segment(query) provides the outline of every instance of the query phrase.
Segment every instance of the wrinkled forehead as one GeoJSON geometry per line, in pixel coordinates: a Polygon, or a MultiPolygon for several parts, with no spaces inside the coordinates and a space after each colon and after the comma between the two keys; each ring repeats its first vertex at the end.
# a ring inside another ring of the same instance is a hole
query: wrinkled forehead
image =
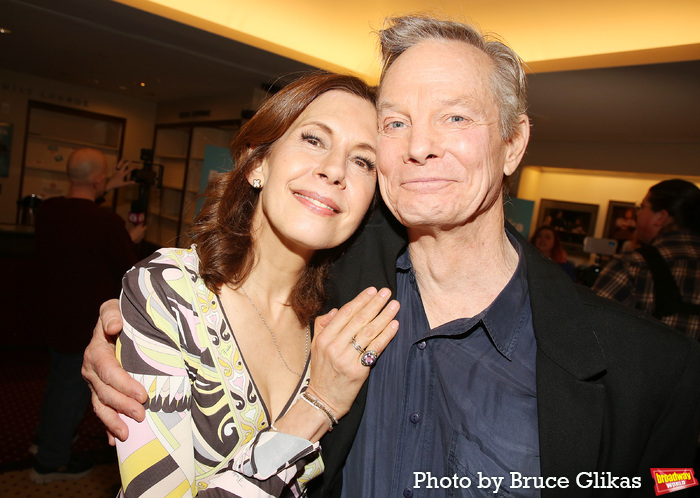
{"type": "Polygon", "coordinates": [[[396,58],[394,62],[385,72],[380,83],[378,95],[378,110],[411,93],[421,91],[432,100],[474,99],[486,105],[496,102],[491,86],[494,68],[492,60],[481,50],[463,41],[430,39],[423,41],[413,46],[396,58]]]}

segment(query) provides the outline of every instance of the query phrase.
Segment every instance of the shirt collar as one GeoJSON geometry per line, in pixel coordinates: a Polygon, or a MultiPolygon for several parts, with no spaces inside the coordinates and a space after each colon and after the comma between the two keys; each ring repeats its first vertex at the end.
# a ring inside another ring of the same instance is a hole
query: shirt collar
{"type": "MultiPolygon", "coordinates": [[[[531,319],[526,263],[522,246],[515,237],[506,231],[509,240],[518,254],[518,264],[514,273],[508,283],[492,303],[485,310],[473,317],[454,320],[429,331],[428,336],[461,334],[481,324],[489,336],[494,347],[505,357],[510,360],[517,343],[521,331],[531,319]]],[[[414,271],[407,247],[397,258],[396,268],[398,272],[411,274],[410,280],[415,291],[419,292],[414,276],[414,271]]]]}

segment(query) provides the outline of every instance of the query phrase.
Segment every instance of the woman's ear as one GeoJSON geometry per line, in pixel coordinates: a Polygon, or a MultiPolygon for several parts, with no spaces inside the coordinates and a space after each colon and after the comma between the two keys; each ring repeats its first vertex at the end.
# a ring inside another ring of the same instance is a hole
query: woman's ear
{"type": "MultiPolygon", "coordinates": [[[[267,161],[265,157],[262,159],[257,161],[257,163],[249,172],[247,176],[248,182],[255,188],[261,188],[264,183],[265,178],[267,169],[266,165],[267,161]]],[[[252,151],[250,147],[247,153],[243,160],[247,158],[252,151]]]]}

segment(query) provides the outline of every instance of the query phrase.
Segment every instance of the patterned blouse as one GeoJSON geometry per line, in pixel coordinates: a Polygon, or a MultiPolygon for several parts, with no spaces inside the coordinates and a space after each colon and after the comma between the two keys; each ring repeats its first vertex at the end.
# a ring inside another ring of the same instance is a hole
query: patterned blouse
{"type": "MultiPolygon", "coordinates": [[[[117,344],[117,356],[126,370],[147,389],[149,400],[145,403],[146,419],[140,423],[122,416],[129,429],[129,440],[117,444],[123,496],[214,496],[237,497],[304,496],[306,483],[323,472],[319,444],[294,436],[270,430],[270,417],[247,368],[218,297],[206,287],[198,272],[199,262],[196,247],[188,249],[164,248],[138,264],[125,275],[120,303],[125,327],[117,344]]],[[[307,387],[309,380],[308,363],[293,396],[283,410],[283,415],[307,387]]]]}

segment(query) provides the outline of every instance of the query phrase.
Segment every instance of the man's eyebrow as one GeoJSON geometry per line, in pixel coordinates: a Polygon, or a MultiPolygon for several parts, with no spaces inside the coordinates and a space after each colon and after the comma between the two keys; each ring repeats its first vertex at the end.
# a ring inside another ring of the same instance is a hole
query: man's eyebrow
{"type": "Polygon", "coordinates": [[[378,114],[387,110],[394,110],[398,108],[399,107],[395,104],[389,101],[383,100],[379,100],[376,105],[376,109],[378,114]]]}
{"type": "MultiPolygon", "coordinates": [[[[458,106],[475,107],[481,108],[482,106],[478,100],[472,97],[462,97],[440,100],[437,103],[442,107],[458,106]]],[[[399,106],[389,101],[379,101],[377,104],[377,112],[380,113],[386,111],[397,110],[399,106]]]]}
{"type": "Polygon", "coordinates": [[[466,97],[461,97],[450,99],[446,99],[439,102],[443,106],[467,106],[472,107],[476,104],[478,104],[477,100],[471,97],[466,97]]]}

